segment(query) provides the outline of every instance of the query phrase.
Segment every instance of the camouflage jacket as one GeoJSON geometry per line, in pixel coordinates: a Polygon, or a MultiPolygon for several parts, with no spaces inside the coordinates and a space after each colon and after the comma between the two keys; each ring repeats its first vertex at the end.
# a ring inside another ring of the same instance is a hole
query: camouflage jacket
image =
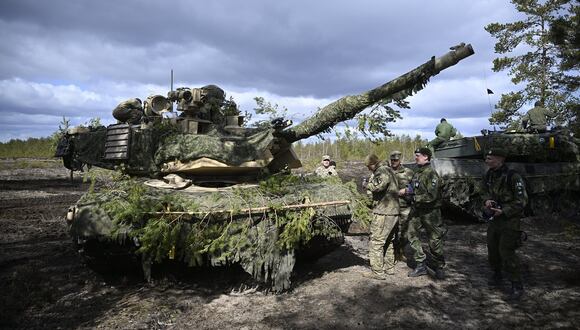
{"type": "MultiPolygon", "coordinates": [[[[413,170],[402,165],[401,165],[396,169],[392,169],[395,173],[398,183],[398,187],[399,189],[406,188],[407,184],[409,184],[413,176],[413,170]]],[[[401,197],[399,197],[399,201],[400,207],[404,208],[409,206],[409,204],[405,198],[401,197]]]]}
{"type": "Polygon", "coordinates": [[[503,211],[502,215],[508,218],[518,218],[523,216],[524,209],[528,202],[528,198],[524,181],[520,174],[512,170],[508,170],[507,166],[503,165],[502,167],[496,170],[489,170],[483,178],[482,197],[483,201],[489,200],[493,200],[497,202],[503,211]]]}
{"type": "Polygon", "coordinates": [[[373,203],[373,213],[384,215],[399,215],[398,186],[397,180],[394,172],[387,164],[379,163],[370,178],[366,189],[372,193],[373,203]]]}
{"type": "Polygon", "coordinates": [[[445,121],[442,122],[436,126],[435,133],[436,136],[448,140],[456,135],[456,130],[452,125],[445,121]]]}
{"type": "Polygon", "coordinates": [[[554,113],[543,107],[537,106],[528,111],[522,118],[522,122],[527,122],[529,126],[535,126],[537,125],[542,126],[546,126],[547,122],[546,116],[551,118],[555,117],[555,113],[554,113]]]}
{"type": "Polygon", "coordinates": [[[442,196],[441,195],[442,181],[436,171],[432,168],[430,163],[420,166],[416,169],[411,181],[414,195],[414,203],[413,207],[416,209],[432,209],[441,207],[442,202],[441,200],[442,196]]]}
{"type": "Polygon", "coordinates": [[[338,175],[336,170],[334,166],[330,166],[327,168],[321,165],[315,169],[315,174],[320,177],[335,176],[337,176],[338,175]]]}

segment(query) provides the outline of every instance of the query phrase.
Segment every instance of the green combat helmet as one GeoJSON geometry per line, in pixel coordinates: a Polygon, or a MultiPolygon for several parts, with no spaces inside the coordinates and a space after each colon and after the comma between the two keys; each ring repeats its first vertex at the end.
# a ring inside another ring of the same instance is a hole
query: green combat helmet
{"type": "Polygon", "coordinates": [[[145,276],[149,279],[152,264],[175,260],[194,266],[238,263],[256,279],[269,283],[278,291],[290,287],[290,276],[297,254],[320,254],[341,243],[355,211],[356,189],[341,182],[339,178],[324,179],[291,175],[292,170],[302,166],[292,147],[292,143],[324,132],[340,122],[347,120],[376,103],[402,99],[422,89],[431,77],[474,53],[470,45],[463,45],[438,58],[433,57],[429,61],[381,86],[360,94],[344,97],[324,107],[311,117],[292,127],[292,121],[279,118],[265,128],[249,128],[242,125],[243,119],[235,103],[218,86],[208,85],[200,88],[182,87],[163,95],[148,96],[140,109],[136,101],[117,108],[115,113],[119,123],[107,126],[71,129],[60,141],[57,152],[68,169],[79,170],[85,165],[121,170],[125,178],[97,191],[87,193],[71,208],[67,217],[73,239],[87,257],[106,257],[108,249],[125,251],[141,260],[145,276]]]}

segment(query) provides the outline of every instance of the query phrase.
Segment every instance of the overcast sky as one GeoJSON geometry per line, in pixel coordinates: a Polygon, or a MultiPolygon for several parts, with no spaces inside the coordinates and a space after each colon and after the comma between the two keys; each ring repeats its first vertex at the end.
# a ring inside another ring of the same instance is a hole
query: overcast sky
{"type": "Polygon", "coordinates": [[[104,124],[114,123],[110,112],[122,100],[133,97],[144,99],[150,94],[166,94],[170,87],[170,69],[174,70],[175,86],[200,87],[207,84],[218,84],[238,103],[242,111],[252,111],[256,95],[287,107],[293,120],[299,122],[317,109],[340,97],[365,91],[390,80],[425,62],[432,56],[441,56],[459,42],[472,43],[475,54],[432,78],[426,88],[408,99],[412,109],[402,111],[403,118],[389,127],[395,133],[432,138],[434,126],[445,116],[465,136],[478,134],[482,128],[489,128],[488,117],[500,94],[514,89],[505,74],[491,72],[494,40],[483,28],[490,22],[513,22],[516,12],[508,0],[453,0],[264,1],[212,1],[92,0],[1,0],[0,6],[0,141],[47,136],[56,130],[64,115],[77,125],[99,116],[104,124]],[[496,93],[488,96],[487,87],[496,93]]]}

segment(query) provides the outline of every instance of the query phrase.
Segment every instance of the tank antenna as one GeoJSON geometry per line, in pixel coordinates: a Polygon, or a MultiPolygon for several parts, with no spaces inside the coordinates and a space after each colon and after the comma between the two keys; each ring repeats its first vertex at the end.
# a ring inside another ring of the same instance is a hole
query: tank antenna
{"type": "MultiPolygon", "coordinates": [[[[173,69],[171,69],[170,87],[171,94],[173,94],[173,82],[174,80],[173,69]]],[[[173,114],[173,105],[174,107],[173,101],[171,101],[171,111],[173,114]]]]}
{"type": "MultiPolygon", "coordinates": [[[[486,72],[484,69],[483,75],[484,73],[484,78],[485,86],[487,91],[486,95],[487,93],[488,102],[490,110],[490,118],[493,113],[493,108],[491,104],[491,100],[490,95],[493,94],[494,94],[492,90],[488,88],[487,81],[486,72]]],[[[494,124],[494,132],[496,128],[494,124]]]]}

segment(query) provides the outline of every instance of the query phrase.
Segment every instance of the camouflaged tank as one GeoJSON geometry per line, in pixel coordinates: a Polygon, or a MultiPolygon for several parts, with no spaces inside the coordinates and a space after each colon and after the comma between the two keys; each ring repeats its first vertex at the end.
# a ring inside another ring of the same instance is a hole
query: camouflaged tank
{"type": "Polygon", "coordinates": [[[340,244],[354,214],[368,214],[369,209],[359,203],[355,184],[343,184],[339,178],[322,179],[311,176],[296,176],[290,172],[302,165],[291,147],[293,142],[322,133],[380,101],[400,100],[423,88],[430,78],[474,53],[470,45],[461,44],[443,56],[435,58],[379,87],[363,93],[342,98],[324,107],[296,126],[282,118],[275,120],[267,128],[247,128],[242,125],[243,120],[233,100],[226,101],[224,90],[214,85],[195,88],[184,87],[169,92],[167,96],[151,95],[142,105],[139,99],[126,100],[112,112],[119,123],[106,127],[72,128],[62,139],[57,152],[68,169],[78,170],[87,165],[120,170],[119,178],[96,191],[89,191],[71,208],[67,217],[73,239],[85,256],[104,258],[118,252],[136,256],[141,260],[145,276],[150,279],[151,264],[173,260],[193,266],[239,263],[249,273],[259,280],[270,283],[276,291],[288,289],[296,253],[319,252],[340,244]],[[168,116],[175,102],[177,114],[168,116]]]}
{"type": "Polygon", "coordinates": [[[527,210],[528,215],[544,216],[557,212],[567,215],[574,215],[579,211],[580,203],[580,140],[575,138],[568,129],[555,129],[541,133],[534,133],[519,131],[482,131],[483,135],[452,140],[442,144],[435,150],[432,165],[445,181],[444,190],[444,199],[446,206],[460,211],[476,219],[483,221],[482,212],[482,201],[479,195],[479,188],[487,168],[484,161],[484,153],[491,148],[500,147],[507,151],[506,165],[521,174],[526,181],[529,203],[527,210]]]}

